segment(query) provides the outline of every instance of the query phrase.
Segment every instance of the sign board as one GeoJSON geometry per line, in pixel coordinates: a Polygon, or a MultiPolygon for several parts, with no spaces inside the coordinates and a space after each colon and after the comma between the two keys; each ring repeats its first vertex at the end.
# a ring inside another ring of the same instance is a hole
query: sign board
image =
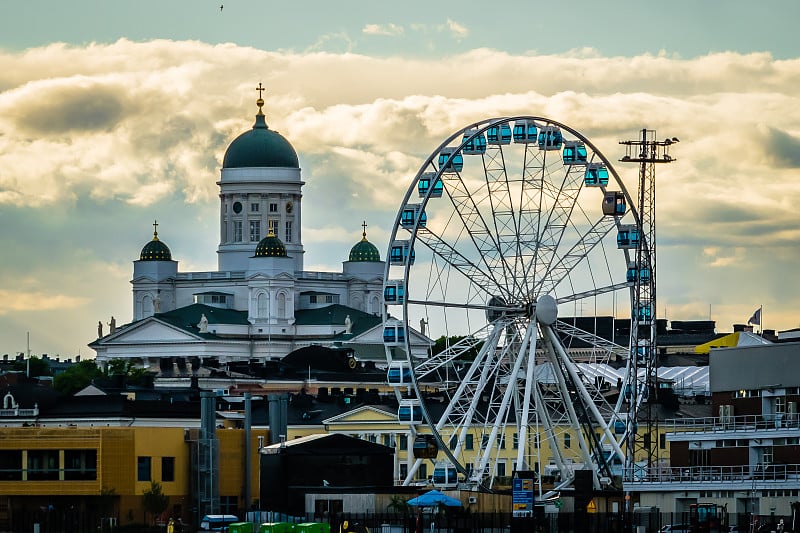
{"type": "Polygon", "coordinates": [[[534,472],[516,472],[512,482],[512,516],[517,517],[528,517],[533,516],[534,506],[534,472]]]}

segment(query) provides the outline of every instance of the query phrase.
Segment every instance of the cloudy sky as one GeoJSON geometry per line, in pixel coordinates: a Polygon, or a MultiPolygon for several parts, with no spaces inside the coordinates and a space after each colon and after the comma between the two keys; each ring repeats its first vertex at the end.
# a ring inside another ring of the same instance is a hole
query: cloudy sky
{"type": "MultiPolygon", "coordinates": [[[[717,320],[717,331],[729,331],[762,304],[765,327],[782,330],[800,326],[800,285],[793,275],[800,260],[800,97],[800,55],[794,26],[800,15],[797,1],[678,0],[668,3],[580,0],[555,4],[525,0],[498,2],[453,1],[388,3],[362,0],[285,2],[175,0],[122,2],[25,0],[0,4],[0,354],[25,351],[28,331],[33,354],[91,357],[98,320],[130,321],[132,263],[151,236],[153,219],[183,270],[213,270],[216,266],[219,167],[228,142],[252,124],[257,83],[265,84],[267,122],[291,141],[299,153],[304,181],[304,239],[307,269],[338,270],[367,219],[369,237],[383,252],[400,200],[421,163],[445,137],[469,123],[492,116],[533,115],[549,117],[581,131],[612,161],[623,155],[617,141],[636,137],[643,126],[682,141],[671,151],[677,162],[658,167],[658,308],[662,318],[717,320]]],[[[616,166],[633,189],[638,169],[616,166]]]]}

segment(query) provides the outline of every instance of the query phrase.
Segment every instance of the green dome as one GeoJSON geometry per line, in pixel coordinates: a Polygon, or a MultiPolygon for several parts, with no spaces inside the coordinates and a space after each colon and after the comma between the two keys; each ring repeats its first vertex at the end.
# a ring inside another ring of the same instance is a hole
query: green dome
{"type": "Polygon", "coordinates": [[[158,239],[156,234],[153,239],[144,246],[140,255],[140,260],[145,261],[168,261],[172,260],[171,256],[171,252],[167,245],[158,239]]]}
{"type": "Polygon", "coordinates": [[[289,142],[278,133],[269,129],[266,124],[264,116],[259,109],[253,129],[238,136],[227,148],[223,161],[223,168],[270,167],[278,167],[299,168],[297,153],[289,142]]]}
{"type": "Polygon", "coordinates": [[[264,237],[258,244],[256,248],[255,257],[287,257],[286,248],[279,238],[274,235],[271,231],[268,236],[264,237]]]}
{"type": "Polygon", "coordinates": [[[349,256],[349,261],[354,262],[380,262],[380,255],[378,249],[366,239],[366,233],[364,232],[361,241],[356,244],[351,250],[349,256]]]}

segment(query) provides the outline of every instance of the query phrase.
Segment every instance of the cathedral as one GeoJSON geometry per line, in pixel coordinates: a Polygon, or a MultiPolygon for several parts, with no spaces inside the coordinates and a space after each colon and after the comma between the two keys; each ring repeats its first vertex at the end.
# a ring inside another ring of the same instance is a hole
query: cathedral
{"type": "Polygon", "coordinates": [[[305,271],[303,266],[302,215],[302,177],[295,148],[281,135],[268,127],[262,109],[264,102],[260,97],[253,127],[232,141],[225,152],[219,181],[220,219],[217,271],[204,272],[182,272],[168,245],[158,237],[158,225],[133,264],[133,320],[102,335],[90,344],[100,365],[113,359],[130,359],[146,367],[168,360],[226,363],[260,363],[277,360],[299,349],[314,345],[345,349],[362,360],[385,361],[381,314],[384,265],[377,248],[368,241],[364,223],[361,240],[353,246],[340,272],[305,271]]]}

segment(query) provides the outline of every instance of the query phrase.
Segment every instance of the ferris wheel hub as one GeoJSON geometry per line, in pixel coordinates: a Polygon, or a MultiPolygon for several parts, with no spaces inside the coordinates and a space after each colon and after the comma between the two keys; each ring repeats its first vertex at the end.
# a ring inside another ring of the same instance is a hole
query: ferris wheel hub
{"type": "Polygon", "coordinates": [[[546,325],[551,325],[556,322],[558,314],[558,305],[555,299],[549,295],[541,295],[538,299],[535,305],[535,313],[538,321],[546,325]]]}

